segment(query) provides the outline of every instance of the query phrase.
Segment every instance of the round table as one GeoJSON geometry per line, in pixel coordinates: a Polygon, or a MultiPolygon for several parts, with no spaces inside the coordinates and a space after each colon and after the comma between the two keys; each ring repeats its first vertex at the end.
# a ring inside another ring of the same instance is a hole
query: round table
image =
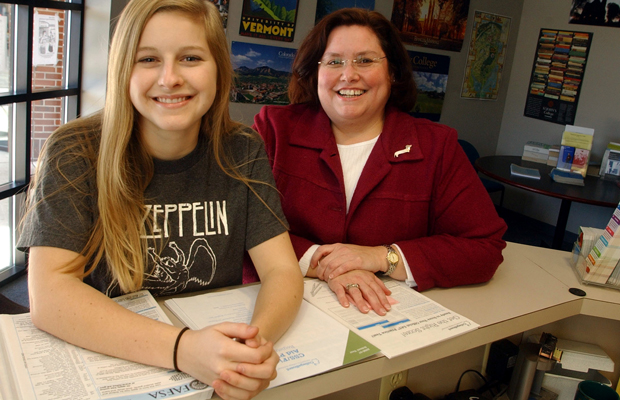
{"type": "Polygon", "coordinates": [[[586,176],[584,186],[580,186],[554,182],[549,175],[553,167],[544,164],[526,161],[522,160],[520,156],[513,156],[498,155],[482,157],[475,161],[475,166],[478,171],[500,182],[526,190],[548,196],[558,198],[562,200],[553,238],[552,248],[557,249],[561,248],[572,201],[588,204],[616,208],[620,201],[620,187],[613,181],[606,180],[591,176],[586,176]],[[534,179],[515,176],[510,173],[510,164],[516,164],[524,167],[538,169],[541,175],[541,179],[534,179]]]}

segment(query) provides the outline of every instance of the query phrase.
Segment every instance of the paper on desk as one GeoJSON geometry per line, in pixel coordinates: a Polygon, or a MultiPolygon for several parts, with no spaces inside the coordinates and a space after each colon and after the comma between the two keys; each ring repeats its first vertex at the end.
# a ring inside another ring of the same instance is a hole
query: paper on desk
{"type": "MultiPolygon", "coordinates": [[[[273,347],[281,359],[277,366],[277,378],[270,383],[270,388],[321,373],[364,358],[379,352],[378,349],[352,332],[346,327],[303,300],[297,317],[287,331],[273,347]]],[[[193,329],[199,329],[225,321],[250,323],[260,285],[252,285],[229,290],[188,297],[166,300],[165,304],[184,324],[193,329]]]]}
{"type": "Polygon", "coordinates": [[[383,281],[392,293],[390,297],[392,308],[385,316],[380,316],[372,311],[367,314],[363,314],[354,307],[345,308],[340,305],[335,294],[329,288],[326,282],[316,280],[306,280],[305,285],[304,298],[380,349],[388,359],[447,339],[474,330],[478,328],[478,324],[442,306],[407,286],[404,282],[389,280],[383,281]]]}
{"type": "MultiPolygon", "coordinates": [[[[175,399],[210,399],[214,389],[203,384],[186,374],[136,363],[92,352],[70,344],[38,329],[33,325],[29,314],[0,315],[0,333],[3,340],[1,345],[2,366],[10,365],[12,375],[11,380],[15,385],[6,396],[11,399],[29,399],[43,400],[74,399],[89,400],[93,399],[142,400],[158,398],[175,399]]],[[[170,323],[168,318],[148,291],[141,291],[113,299],[120,304],[135,312],[163,322],[170,323]]],[[[3,379],[2,387],[9,383],[3,379]]]]}

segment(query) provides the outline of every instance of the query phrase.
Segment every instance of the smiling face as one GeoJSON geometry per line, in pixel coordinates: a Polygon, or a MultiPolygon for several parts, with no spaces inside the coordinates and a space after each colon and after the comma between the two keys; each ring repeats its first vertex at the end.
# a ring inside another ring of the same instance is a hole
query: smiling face
{"type": "MultiPolygon", "coordinates": [[[[369,127],[382,127],[385,107],[389,98],[391,85],[387,58],[365,68],[354,67],[348,60],[343,67],[334,69],[321,65],[318,70],[318,96],[321,104],[335,128],[342,131],[363,130],[369,127]]],[[[322,60],[338,59],[350,60],[362,56],[369,58],[379,58],[385,56],[377,37],[371,29],[367,27],[354,25],[337,27],[330,33],[322,60]]]]}
{"type": "Polygon", "coordinates": [[[141,35],[131,76],[129,90],[131,101],[139,114],[138,123],[142,137],[150,153],[159,158],[170,159],[184,156],[194,148],[197,141],[202,118],[212,106],[215,97],[217,84],[217,66],[208,46],[204,24],[183,12],[158,12],[148,21],[141,35]]]}

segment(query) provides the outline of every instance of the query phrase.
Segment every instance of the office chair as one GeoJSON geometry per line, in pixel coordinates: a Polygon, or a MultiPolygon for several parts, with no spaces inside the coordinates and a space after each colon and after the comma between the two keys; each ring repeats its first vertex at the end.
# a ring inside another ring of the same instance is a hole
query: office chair
{"type": "MultiPolygon", "coordinates": [[[[505,186],[501,183],[481,177],[480,178],[483,184],[488,193],[500,192],[500,201],[499,206],[502,208],[505,189],[505,186]]],[[[467,156],[471,164],[475,167],[475,161],[480,157],[478,152],[476,148],[469,142],[465,140],[458,139],[459,144],[460,144],[467,156]]]]}
{"type": "Polygon", "coordinates": [[[6,297],[0,293],[0,314],[20,314],[29,312],[29,308],[14,302],[6,297]]]}

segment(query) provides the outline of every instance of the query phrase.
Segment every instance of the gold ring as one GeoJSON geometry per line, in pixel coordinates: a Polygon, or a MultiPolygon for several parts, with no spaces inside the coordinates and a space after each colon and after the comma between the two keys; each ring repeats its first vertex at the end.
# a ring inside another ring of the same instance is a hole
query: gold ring
{"type": "Polygon", "coordinates": [[[358,288],[359,290],[359,284],[355,283],[350,283],[346,285],[346,291],[349,292],[350,288],[358,288]]]}

